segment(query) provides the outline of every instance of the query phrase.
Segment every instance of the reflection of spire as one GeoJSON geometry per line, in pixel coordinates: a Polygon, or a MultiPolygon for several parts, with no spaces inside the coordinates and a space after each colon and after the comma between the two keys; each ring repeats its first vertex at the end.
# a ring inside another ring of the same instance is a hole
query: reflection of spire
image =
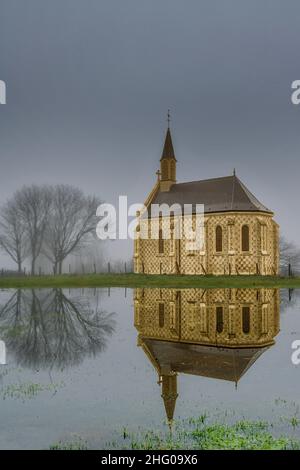
{"type": "Polygon", "coordinates": [[[161,395],[163,399],[167,417],[168,422],[170,430],[173,422],[174,412],[175,410],[176,400],[178,396],[177,389],[177,374],[171,374],[169,375],[162,375],[161,377],[162,391],[162,395],[161,395]]]}

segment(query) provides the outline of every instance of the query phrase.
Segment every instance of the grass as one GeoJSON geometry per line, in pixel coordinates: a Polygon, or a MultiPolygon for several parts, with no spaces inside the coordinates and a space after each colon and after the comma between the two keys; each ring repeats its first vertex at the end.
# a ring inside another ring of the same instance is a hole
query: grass
{"type": "MultiPolygon", "coordinates": [[[[287,436],[274,437],[271,432],[273,426],[265,422],[241,420],[231,424],[209,422],[202,416],[180,421],[175,424],[175,429],[171,432],[150,430],[138,433],[131,433],[126,430],[122,432],[121,443],[108,444],[108,448],[122,450],[200,450],[300,450],[300,445],[299,441],[287,436]]],[[[88,442],[77,437],[69,441],[60,441],[50,446],[50,450],[89,450],[88,442]]]]}
{"type": "Polygon", "coordinates": [[[55,384],[51,383],[52,384],[44,385],[39,383],[27,382],[29,383],[10,384],[0,389],[0,397],[4,400],[9,399],[21,399],[24,403],[26,399],[32,399],[42,392],[46,391],[56,393],[59,386],[59,384],[55,384]]]}
{"type": "Polygon", "coordinates": [[[87,443],[80,438],[76,438],[75,440],[67,442],[59,441],[50,446],[49,450],[88,450],[87,443]]]}
{"type": "Polygon", "coordinates": [[[244,275],[236,276],[213,276],[209,275],[205,276],[193,275],[158,275],[136,274],[131,273],[129,274],[97,274],[75,275],[64,275],[48,276],[0,277],[0,288],[56,288],[111,287],[122,287],[135,288],[139,287],[158,288],[237,288],[255,288],[262,287],[277,288],[300,287],[300,277],[294,277],[290,278],[275,276],[248,276],[244,275]]]}
{"type": "Polygon", "coordinates": [[[179,449],[212,450],[270,450],[299,449],[299,444],[289,438],[284,437],[276,438],[271,435],[269,431],[261,428],[255,423],[247,423],[240,422],[232,426],[219,424],[214,425],[201,428],[197,428],[193,431],[187,431],[181,437],[164,439],[159,434],[153,433],[148,433],[140,440],[132,440],[130,445],[132,449],[140,449],[151,450],[160,449],[164,450],[179,449]]]}
{"type": "Polygon", "coordinates": [[[124,449],[161,450],[187,449],[200,450],[300,450],[300,442],[289,437],[274,437],[269,430],[273,427],[266,422],[242,420],[230,425],[222,423],[208,423],[200,417],[191,419],[186,422],[181,422],[172,433],[165,433],[158,431],[150,431],[137,435],[126,434],[124,449]]]}

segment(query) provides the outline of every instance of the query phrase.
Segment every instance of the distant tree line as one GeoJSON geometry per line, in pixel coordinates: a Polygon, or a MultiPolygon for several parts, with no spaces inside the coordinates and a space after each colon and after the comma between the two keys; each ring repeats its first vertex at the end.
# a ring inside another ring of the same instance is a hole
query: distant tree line
{"type": "Polygon", "coordinates": [[[96,196],[86,196],[80,189],[67,185],[44,186],[33,185],[24,187],[16,192],[0,209],[0,248],[16,263],[18,272],[22,273],[24,260],[30,260],[30,270],[32,275],[36,274],[38,257],[42,255],[50,262],[54,273],[62,273],[63,263],[70,254],[75,253],[91,242],[95,237],[96,221],[96,210],[101,201],[96,196]]]}
{"type": "Polygon", "coordinates": [[[282,275],[295,275],[300,273],[300,249],[293,242],[287,241],[284,237],[280,237],[280,271],[282,275]]]}

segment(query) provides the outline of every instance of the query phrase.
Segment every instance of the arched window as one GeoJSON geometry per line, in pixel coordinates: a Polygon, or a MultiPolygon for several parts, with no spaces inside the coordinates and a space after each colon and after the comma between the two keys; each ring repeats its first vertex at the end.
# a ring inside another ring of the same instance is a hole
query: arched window
{"type": "Polygon", "coordinates": [[[250,330],[250,308],[249,306],[246,306],[242,307],[242,330],[244,334],[249,334],[250,330]]]}
{"type": "Polygon", "coordinates": [[[243,225],[242,228],[242,251],[249,251],[249,226],[247,225],[243,225]]]}
{"type": "Polygon", "coordinates": [[[216,306],[216,329],[217,333],[222,333],[224,324],[223,319],[223,308],[222,306],[218,306],[217,308],[216,306]]]}
{"type": "Polygon", "coordinates": [[[159,229],[159,243],[158,250],[159,248],[159,253],[162,254],[164,253],[164,247],[163,230],[161,229],[159,229]]]}
{"type": "Polygon", "coordinates": [[[159,303],[159,326],[160,328],[164,327],[165,316],[164,313],[164,303],[159,303]]]}
{"type": "Polygon", "coordinates": [[[216,252],[222,252],[223,240],[222,227],[218,225],[216,228],[216,252]]]}

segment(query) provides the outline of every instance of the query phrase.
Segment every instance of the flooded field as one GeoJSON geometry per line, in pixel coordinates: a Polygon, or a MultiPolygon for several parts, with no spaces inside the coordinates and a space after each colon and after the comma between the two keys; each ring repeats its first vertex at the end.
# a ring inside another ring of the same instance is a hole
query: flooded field
{"type": "Polygon", "coordinates": [[[124,432],[171,427],[174,421],[204,414],[227,415],[230,421],[241,418],[265,420],[276,423],[279,432],[290,433],[300,439],[300,426],[296,423],[300,416],[300,367],[292,363],[292,343],[300,338],[300,296],[298,291],[269,289],[134,289],[74,289],[70,290],[50,289],[31,290],[4,290],[0,292],[0,338],[2,346],[0,357],[0,371],[0,449],[35,449],[48,448],[56,442],[80,439],[93,448],[121,446],[124,432]],[[290,425],[293,418],[295,426],[290,425]]]}

